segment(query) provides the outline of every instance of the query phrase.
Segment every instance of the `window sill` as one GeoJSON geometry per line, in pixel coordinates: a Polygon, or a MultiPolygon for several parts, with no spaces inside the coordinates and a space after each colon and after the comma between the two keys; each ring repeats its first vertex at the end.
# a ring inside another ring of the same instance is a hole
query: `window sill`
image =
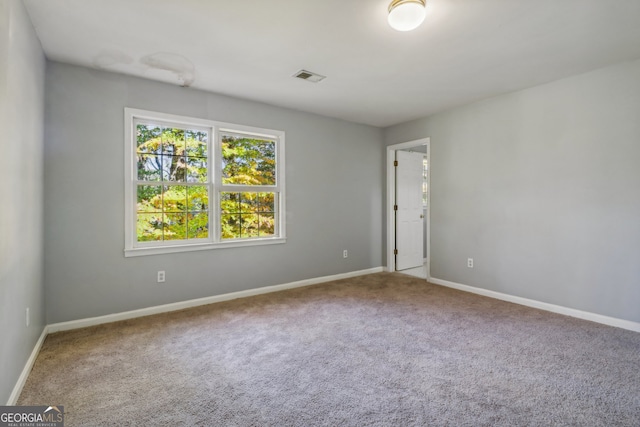
{"type": "Polygon", "coordinates": [[[187,252],[218,249],[227,248],[281,244],[286,243],[286,238],[282,237],[280,238],[257,239],[247,240],[233,241],[221,243],[207,243],[183,245],[165,246],[134,248],[128,248],[124,250],[124,257],[131,257],[166,254],[171,253],[187,252]]]}

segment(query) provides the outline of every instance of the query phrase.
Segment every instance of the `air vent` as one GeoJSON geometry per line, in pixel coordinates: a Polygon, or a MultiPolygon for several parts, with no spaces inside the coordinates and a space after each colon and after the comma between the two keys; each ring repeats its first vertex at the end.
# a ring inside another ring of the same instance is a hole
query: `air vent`
{"type": "Polygon", "coordinates": [[[299,78],[310,82],[316,83],[321,81],[327,77],[305,70],[300,70],[293,75],[293,77],[299,78]]]}

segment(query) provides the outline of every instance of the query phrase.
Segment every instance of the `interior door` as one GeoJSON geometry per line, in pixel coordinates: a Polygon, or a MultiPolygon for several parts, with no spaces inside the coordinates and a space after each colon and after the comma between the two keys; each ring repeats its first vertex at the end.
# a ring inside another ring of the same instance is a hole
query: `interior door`
{"type": "Polygon", "coordinates": [[[423,266],[423,235],[424,231],[422,195],[423,173],[423,153],[414,152],[396,151],[396,158],[397,162],[396,171],[396,250],[396,270],[403,270],[423,266]]]}

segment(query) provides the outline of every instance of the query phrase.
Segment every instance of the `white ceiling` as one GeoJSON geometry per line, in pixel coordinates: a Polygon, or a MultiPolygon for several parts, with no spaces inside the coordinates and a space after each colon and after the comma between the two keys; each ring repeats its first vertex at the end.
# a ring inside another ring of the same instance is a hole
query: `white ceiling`
{"type": "Polygon", "coordinates": [[[428,0],[428,15],[422,26],[410,33],[395,32],[385,21],[390,0],[24,0],[48,59],[176,83],[210,91],[382,127],[429,115],[458,105],[566,77],[619,62],[640,58],[640,0],[428,0]],[[325,80],[316,84],[290,77],[302,68],[327,76],[325,80]]]}

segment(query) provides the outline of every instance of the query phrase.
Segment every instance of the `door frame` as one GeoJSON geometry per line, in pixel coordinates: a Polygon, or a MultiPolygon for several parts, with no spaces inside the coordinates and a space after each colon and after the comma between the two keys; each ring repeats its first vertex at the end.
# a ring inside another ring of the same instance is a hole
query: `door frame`
{"type": "Polygon", "coordinates": [[[430,138],[428,137],[388,146],[386,159],[387,169],[387,198],[386,202],[387,226],[387,239],[386,243],[387,265],[387,272],[396,272],[396,267],[394,251],[395,247],[396,234],[395,213],[393,208],[395,203],[396,193],[395,189],[396,187],[395,168],[394,164],[396,151],[421,146],[426,146],[426,153],[429,164],[427,178],[428,191],[427,194],[427,218],[426,243],[427,247],[426,270],[426,279],[430,280],[430,265],[431,253],[430,236],[431,228],[430,224],[431,196],[431,188],[430,181],[432,166],[430,151],[430,138]]]}

